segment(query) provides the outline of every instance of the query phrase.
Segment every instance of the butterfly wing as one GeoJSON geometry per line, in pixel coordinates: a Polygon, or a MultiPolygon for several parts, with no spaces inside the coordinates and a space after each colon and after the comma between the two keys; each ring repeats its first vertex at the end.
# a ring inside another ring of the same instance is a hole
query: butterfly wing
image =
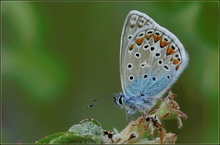
{"type": "MultiPolygon", "coordinates": [[[[120,54],[120,66],[121,70],[120,71],[122,71],[124,66],[123,67],[123,63],[122,59],[123,59],[125,54],[125,50],[127,45],[131,40],[133,36],[134,38],[134,33],[140,30],[143,26],[156,25],[156,22],[155,22],[149,17],[145,14],[137,11],[135,10],[131,11],[130,11],[126,18],[126,19],[124,23],[121,37],[120,54]]],[[[121,73],[123,72],[119,72],[121,73]]],[[[122,86],[123,88],[123,85],[122,86]]]]}
{"type": "Polygon", "coordinates": [[[122,32],[120,58],[120,74],[123,92],[125,95],[125,97],[129,97],[144,96],[158,98],[174,83],[186,66],[188,61],[188,56],[183,46],[177,38],[177,37],[167,30],[159,25],[148,16],[144,14],[137,11],[131,11],[126,18],[122,32]]]}

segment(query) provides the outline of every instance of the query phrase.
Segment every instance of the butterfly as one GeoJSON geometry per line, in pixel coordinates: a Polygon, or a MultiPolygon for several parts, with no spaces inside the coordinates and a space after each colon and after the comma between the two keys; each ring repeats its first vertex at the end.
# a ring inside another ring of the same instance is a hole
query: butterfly
{"type": "Polygon", "coordinates": [[[158,99],[162,97],[165,92],[174,84],[187,65],[189,60],[188,53],[186,52],[184,47],[177,37],[168,30],[158,24],[152,19],[147,15],[135,10],[131,10],[128,14],[125,20],[123,28],[121,37],[120,52],[120,75],[122,88],[122,92],[119,92],[115,98],[114,102],[115,102],[117,106],[126,110],[128,114],[133,114],[137,112],[145,113],[149,110],[156,104],[158,99]]]}

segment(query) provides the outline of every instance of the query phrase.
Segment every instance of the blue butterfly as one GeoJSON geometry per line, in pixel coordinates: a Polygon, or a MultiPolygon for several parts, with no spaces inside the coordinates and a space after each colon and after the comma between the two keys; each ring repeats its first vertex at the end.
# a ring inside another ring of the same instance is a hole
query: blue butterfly
{"type": "Polygon", "coordinates": [[[189,59],[188,55],[183,46],[176,36],[166,29],[157,24],[155,21],[145,14],[134,10],[129,12],[124,23],[121,37],[120,54],[120,75],[122,87],[122,92],[119,92],[115,98],[115,102],[120,108],[124,108],[128,114],[133,114],[137,112],[145,113],[151,109],[163,95],[176,81],[180,75],[186,67],[188,63],[189,59]]]}

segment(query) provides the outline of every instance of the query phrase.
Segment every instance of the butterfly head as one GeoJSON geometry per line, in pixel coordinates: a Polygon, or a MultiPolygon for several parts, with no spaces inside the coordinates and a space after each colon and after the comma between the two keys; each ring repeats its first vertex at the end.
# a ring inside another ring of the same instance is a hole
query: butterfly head
{"type": "Polygon", "coordinates": [[[124,97],[123,93],[119,92],[118,94],[114,94],[116,95],[112,98],[114,98],[114,102],[119,108],[123,109],[124,107],[124,97]]]}
{"type": "Polygon", "coordinates": [[[121,92],[117,93],[119,94],[115,94],[114,101],[117,107],[122,108],[120,109],[125,109],[128,115],[129,114],[135,114],[137,112],[138,108],[135,108],[138,106],[135,106],[135,104],[132,99],[127,99],[123,93],[121,92]]]}

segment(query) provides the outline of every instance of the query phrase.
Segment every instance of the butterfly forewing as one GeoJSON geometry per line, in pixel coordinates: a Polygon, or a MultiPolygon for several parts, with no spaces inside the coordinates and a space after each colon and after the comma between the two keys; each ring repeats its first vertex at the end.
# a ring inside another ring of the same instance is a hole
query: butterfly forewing
{"type": "MultiPolygon", "coordinates": [[[[125,70],[127,66],[124,65],[124,60],[122,60],[126,57],[124,57],[126,49],[126,47],[134,38],[134,34],[138,32],[142,28],[145,26],[156,25],[157,25],[151,18],[144,14],[134,10],[132,11],[130,11],[126,18],[123,28],[122,33],[121,39],[120,52],[120,74],[122,75],[124,70],[125,70]]],[[[122,80],[123,82],[123,75],[122,77],[121,75],[122,88],[124,91],[124,86],[122,80]]],[[[132,45],[134,44],[131,44],[130,48],[131,50],[133,46],[132,45]]]]}
{"type": "Polygon", "coordinates": [[[123,91],[126,97],[134,97],[138,96],[153,97],[160,97],[175,81],[182,71],[186,66],[188,59],[187,55],[183,46],[176,37],[175,35],[174,35],[166,29],[160,26],[155,22],[151,18],[144,14],[136,11],[131,11],[128,15],[125,21],[121,39],[120,70],[121,80],[123,91]],[[184,61],[184,63],[181,62],[184,61]]]}

